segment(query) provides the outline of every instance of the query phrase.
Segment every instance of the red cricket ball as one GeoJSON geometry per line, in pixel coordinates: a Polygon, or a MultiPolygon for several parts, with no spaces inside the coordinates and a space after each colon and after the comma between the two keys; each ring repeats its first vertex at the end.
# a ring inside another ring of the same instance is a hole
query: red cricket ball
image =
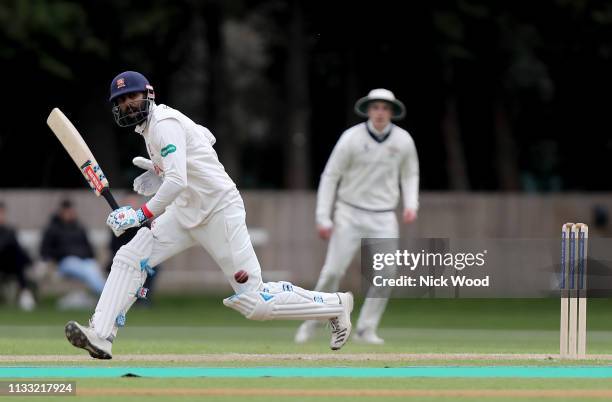
{"type": "Polygon", "coordinates": [[[248,279],[249,277],[247,272],[243,270],[240,270],[234,274],[234,279],[239,283],[245,283],[248,279]]]}

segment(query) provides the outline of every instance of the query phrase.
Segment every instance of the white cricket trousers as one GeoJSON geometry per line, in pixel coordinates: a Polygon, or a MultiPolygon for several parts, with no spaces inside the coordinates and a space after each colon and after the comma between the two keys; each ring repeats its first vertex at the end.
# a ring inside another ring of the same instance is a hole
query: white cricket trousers
{"type": "Polygon", "coordinates": [[[251,306],[250,302],[261,302],[258,294],[254,301],[252,295],[260,290],[280,295],[273,296],[278,309],[272,309],[259,319],[302,319],[306,318],[325,319],[336,317],[343,311],[340,297],[336,294],[327,294],[306,290],[285,282],[271,282],[263,284],[260,266],[250,240],[245,221],[246,214],[243,203],[239,201],[226,207],[210,216],[206,222],[193,228],[184,228],[177,220],[174,210],[170,208],[153,222],[151,233],[139,232],[133,240],[119,250],[92,319],[92,323],[99,337],[106,338],[116,335],[118,326],[125,323],[125,315],[134,301],[132,292],[139,292],[134,286],[142,285],[143,277],[137,267],[128,267],[125,261],[132,262],[129,257],[141,258],[134,249],[140,247],[147,250],[149,266],[154,267],[180,252],[197,244],[201,245],[211,256],[220,267],[236,295],[242,295],[247,304],[241,304],[239,298],[226,305],[239,311],[248,317],[251,313],[246,307],[257,310],[256,306],[251,306]],[[244,283],[238,283],[233,275],[240,270],[248,272],[248,280],[244,283]]]}
{"type": "Polygon", "coordinates": [[[246,215],[244,205],[240,202],[236,202],[213,214],[205,224],[189,229],[184,228],[178,223],[174,211],[170,208],[153,222],[152,233],[154,238],[152,254],[149,260],[149,266],[154,267],[171,257],[197,244],[201,245],[221,268],[226,278],[236,293],[241,293],[246,291],[257,290],[262,286],[261,268],[251,242],[245,222],[246,215]],[[249,276],[248,281],[242,284],[236,282],[233,275],[240,270],[246,271],[249,276]]]}
{"type": "MultiPolygon", "coordinates": [[[[334,221],[334,226],[329,243],[325,261],[314,291],[327,292],[337,292],[341,280],[344,276],[356,253],[360,248],[362,238],[399,238],[399,230],[396,212],[371,212],[358,209],[338,201],[335,208],[334,221]]],[[[389,289],[377,289],[371,287],[362,306],[357,323],[357,331],[370,330],[376,330],[386,307],[390,293],[389,289]]]]}

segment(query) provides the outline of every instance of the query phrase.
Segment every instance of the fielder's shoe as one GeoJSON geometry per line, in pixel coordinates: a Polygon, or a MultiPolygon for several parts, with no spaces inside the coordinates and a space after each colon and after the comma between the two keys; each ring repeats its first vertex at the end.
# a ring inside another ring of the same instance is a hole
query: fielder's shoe
{"type": "Polygon", "coordinates": [[[20,308],[21,309],[28,312],[33,311],[36,306],[36,302],[32,293],[29,289],[23,289],[19,295],[18,303],[20,308]]]}
{"type": "Polygon", "coordinates": [[[337,293],[342,305],[344,306],[344,311],[337,317],[329,320],[332,329],[332,333],[330,347],[333,350],[339,350],[348,341],[351,331],[352,326],[350,316],[353,309],[353,296],[351,292],[347,292],[345,293],[337,293]]]}
{"type": "Polygon", "coordinates": [[[385,343],[384,339],[379,337],[374,330],[361,330],[359,328],[353,336],[353,339],[355,342],[376,345],[382,345],[385,343]]]}
{"type": "Polygon", "coordinates": [[[317,321],[312,320],[310,321],[306,321],[301,324],[296,333],[294,337],[294,342],[298,344],[302,344],[308,342],[314,336],[317,325],[317,321]]]}
{"type": "Polygon", "coordinates": [[[91,357],[98,359],[112,359],[112,355],[111,351],[112,347],[112,342],[109,340],[100,338],[96,333],[93,328],[83,326],[74,321],[69,321],[65,327],[65,333],[68,340],[73,346],[87,350],[91,357]]]}

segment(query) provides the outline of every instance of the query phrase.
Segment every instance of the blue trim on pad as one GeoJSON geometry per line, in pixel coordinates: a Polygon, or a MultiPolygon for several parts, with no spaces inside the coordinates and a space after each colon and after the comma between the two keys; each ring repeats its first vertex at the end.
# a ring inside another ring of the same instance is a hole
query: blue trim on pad
{"type": "Polygon", "coordinates": [[[444,377],[485,378],[612,378],[612,367],[555,367],[491,366],[489,367],[410,367],[388,368],[314,367],[264,367],[242,368],[190,367],[0,367],[0,378],[88,378],[119,377],[129,375],[148,377],[185,378],[200,377],[223,378],[247,378],[270,377],[286,378],[307,377],[361,377],[396,378],[421,377],[437,378],[444,377]]]}

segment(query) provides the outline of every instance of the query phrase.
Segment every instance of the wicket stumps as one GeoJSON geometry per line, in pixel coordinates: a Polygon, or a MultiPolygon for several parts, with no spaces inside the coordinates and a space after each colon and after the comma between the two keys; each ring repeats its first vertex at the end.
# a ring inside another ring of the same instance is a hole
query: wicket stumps
{"type": "Polygon", "coordinates": [[[560,338],[560,357],[586,357],[586,333],[587,277],[588,225],[581,223],[567,223],[562,226],[561,243],[561,259],[560,282],[561,303],[560,338]]]}

